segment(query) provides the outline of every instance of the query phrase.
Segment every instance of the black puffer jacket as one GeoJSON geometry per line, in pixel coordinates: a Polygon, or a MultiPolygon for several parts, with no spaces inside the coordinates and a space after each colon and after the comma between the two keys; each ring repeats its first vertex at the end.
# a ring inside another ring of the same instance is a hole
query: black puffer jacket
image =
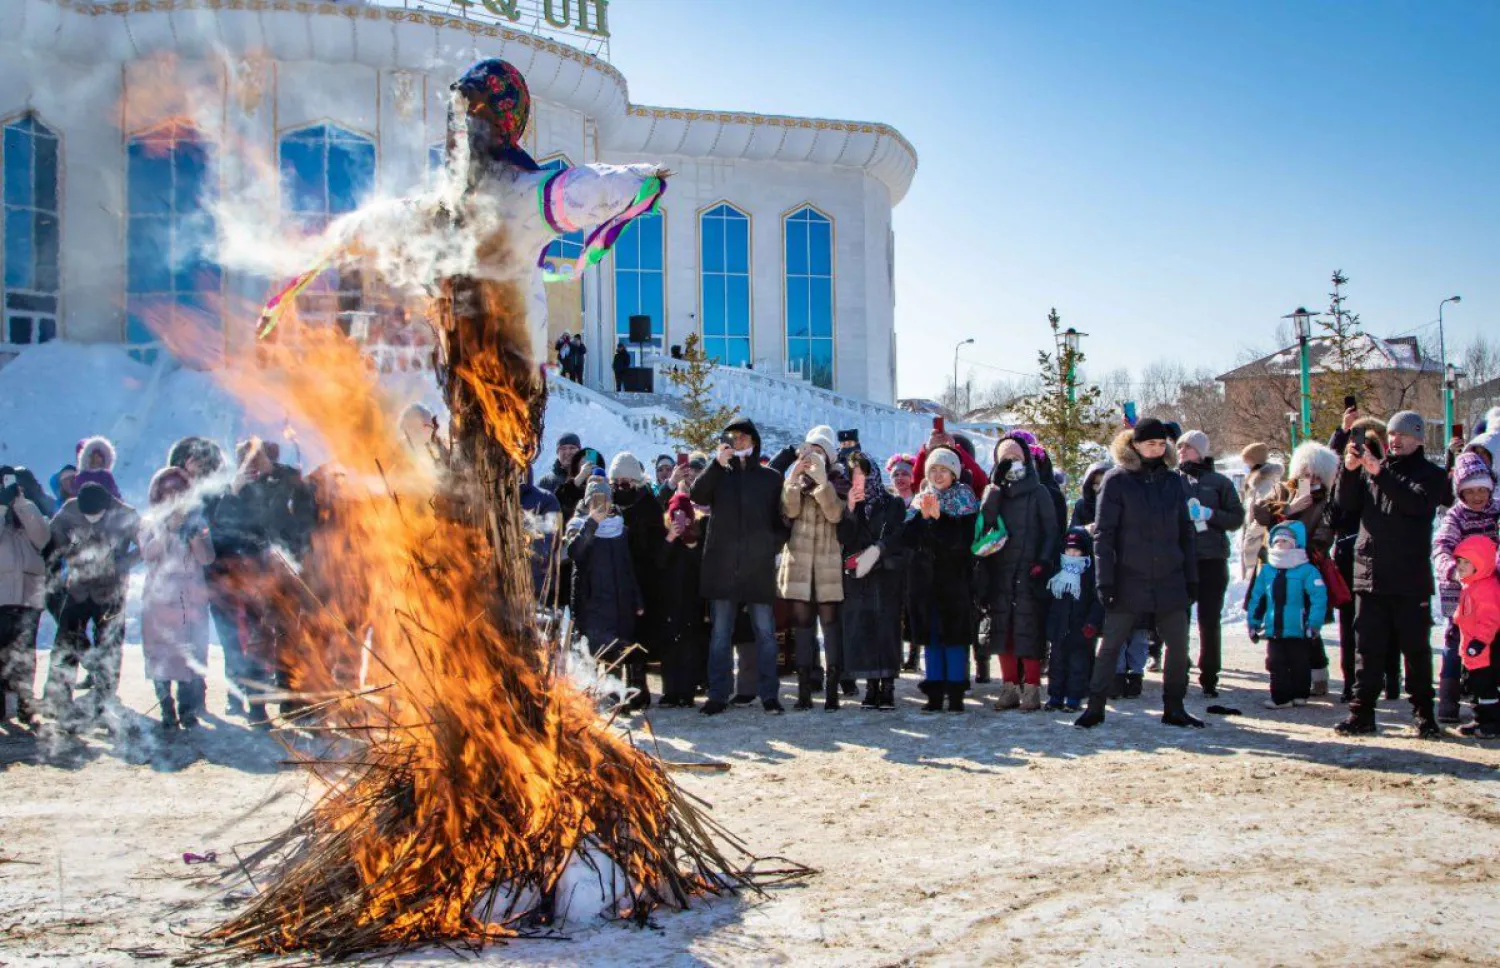
{"type": "Polygon", "coordinates": [[[1108,611],[1141,614],[1186,610],[1196,595],[1198,577],[1195,532],[1188,514],[1182,479],[1176,472],[1176,449],[1169,442],[1164,462],[1148,468],[1131,443],[1131,431],[1119,433],[1111,447],[1116,467],[1107,473],[1101,485],[1098,502],[1096,549],[1097,582],[1100,596],[1108,611]]]}
{"type": "Polygon", "coordinates": [[[914,572],[910,600],[910,614],[913,640],[926,646],[930,641],[932,626],[936,622],[938,643],[947,646],[967,645],[973,641],[974,620],[972,594],[973,556],[971,550],[977,514],[968,514],[956,517],[945,515],[931,521],[917,512],[904,524],[903,539],[907,546],[922,556],[927,567],[922,572],[919,585],[918,575],[914,572]]]}
{"type": "Polygon", "coordinates": [[[722,599],[750,604],[771,604],[776,597],[776,557],[789,532],[781,517],[782,476],[760,464],[761,438],[754,424],[746,418],[731,423],[725,430],[748,433],[754,441],[753,452],[744,459],[732,458],[728,470],[712,459],[690,490],[693,503],[710,508],[702,566],[701,593],[708,600],[722,599]]]}
{"type": "Polygon", "coordinates": [[[1353,591],[1428,599],[1434,592],[1434,581],[1429,557],[1435,515],[1450,484],[1441,467],[1428,461],[1421,447],[1413,453],[1402,457],[1386,456],[1380,473],[1372,478],[1361,469],[1341,469],[1334,500],[1347,520],[1358,520],[1358,535],[1354,545],[1353,591]]]}
{"type": "Polygon", "coordinates": [[[1023,658],[1040,658],[1045,655],[1046,583],[1055,567],[1061,527],[1050,489],[1043,485],[1026,442],[1018,439],[1023,455],[1024,475],[1014,482],[1006,479],[1007,466],[997,459],[990,486],[985,490],[981,503],[981,514],[987,523],[998,516],[1005,524],[1008,536],[1001,550],[977,561],[978,594],[988,610],[988,635],[984,646],[993,655],[1007,650],[1007,643],[1013,643],[1014,655],[1023,658]]]}
{"type": "Polygon", "coordinates": [[[566,554],[573,566],[571,603],[579,632],[589,640],[589,647],[596,654],[612,659],[616,653],[608,650],[612,643],[630,643],[634,641],[636,613],[642,602],[632,563],[627,535],[623,532],[617,537],[603,538],[599,536],[599,523],[584,513],[580,518],[581,524],[571,522],[565,532],[566,554]]]}
{"type": "Polygon", "coordinates": [[[1242,527],[1246,519],[1246,511],[1231,480],[1216,470],[1212,457],[1200,461],[1181,464],[1181,470],[1188,500],[1196,497],[1202,506],[1212,511],[1212,516],[1206,523],[1206,530],[1195,530],[1198,560],[1228,560],[1230,552],[1229,533],[1242,527]]]}
{"type": "Polygon", "coordinates": [[[645,613],[636,624],[636,639],[654,659],[659,649],[662,625],[662,584],[657,565],[661,547],[665,544],[666,528],[662,511],[653,494],[646,487],[636,486],[627,492],[623,489],[614,490],[615,504],[625,522],[634,572],[642,597],[645,613]]]}

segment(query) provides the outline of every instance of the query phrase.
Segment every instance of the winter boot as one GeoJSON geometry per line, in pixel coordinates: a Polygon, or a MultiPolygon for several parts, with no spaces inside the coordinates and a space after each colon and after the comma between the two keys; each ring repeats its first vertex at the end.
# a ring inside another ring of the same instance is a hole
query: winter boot
{"type": "Polygon", "coordinates": [[[198,715],[203,709],[207,683],[201,679],[178,682],[178,715],[180,728],[193,729],[199,725],[198,715]]]}
{"type": "Polygon", "coordinates": [[[839,670],[835,667],[830,666],[826,671],[825,706],[825,711],[837,711],[840,707],[840,694],[842,690],[842,684],[839,678],[839,670]]]}
{"type": "Polygon", "coordinates": [[[1090,695],[1087,707],[1083,714],[1073,723],[1076,727],[1088,729],[1101,724],[1105,721],[1106,697],[1098,695],[1090,695]]]}
{"type": "Polygon", "coordinates": [[[1143,675],[1139,674],[1127,674],[1124,693],[1124,698],[1138,698],[1142,696],[1143,680],[1143,675]]]}
{"type": "Polygon", "coordinates": [[[248,704],[247,722],[250,726],[261,729],[268,729],[271,724],[267,713],[266,704],[253,702],[248,704]]]}
{"type": "Polygon", "coordinates": [[[1125,696],[1127,684],[1127,674],[1123,673],[1117,673],[1114,678],[1112,687],[1108,695],[1109,699],[1119,699],[1125,696]]]}
{"type": "Polygon", "coordinates": [[[1018,685],[1006,682],[1002,684],[998,697],[993,708],[998,711],[1004,711],[1019,707],[1022,702],[1021,691],[1018,685]]]}
{"type": "Polygon", "coordinates": [[[646,664],[644,660],[629,662],[626,672],[628,686],[633,692],[628,703],[629,712],[637,712],[649,708],[652,701],[647,678],[646,664]]]}
{"type": "Polygon", "coordinates": [[[919,690],[928,696],[928,701],[922,708],[921,712],[941,712],[943,708],[943,702],[945,683],[941,681],[926,680],[919,684],[919,690]]]}
{"type": "Polygon", "coordinates": [[[1186,711],[1181,699],[1166,700],[1164,710],[1161,720],[1163,724],[1180,727],[1205,728],[1206,724],[1186,711]]]}
{"type": "Polygon", "coordinates": [[[813,708],[813,689],[814,669],[809,666],[799,666],[797,670],[798,688],[798,698],[793,708],[800,711],[805,711],[813,708]]]}
{"type": "Polygon", "coordinates": [[[1427,708],[1414,710],[1414,724],[1417,730],[1418,739],[1441,739],[1447,736],[1446,732],[1442,729],[1435,717],[1432,707],[1428,706],[1427,708]]]}
{"type": "Polygon", "coordinates": [[[877,709],[884,711],[891,711],[896,708],[894,678],[888,677],[880,680],[877,687],[877,709]]]}
{"type": "Polygon", "coordinates": [[[880,692],[882,680],[872,678],[867,680],[864,696],[860,704],[862,708],[869,709],[875,709],[879,707],[880,692]]]}
{"type": "Polygon", "coordinates": [[[1041,691],[1039,685],[1027,684],[1022,687],[1019,708],[1022,712],[1032,712],[1041,708],[1041,691]]]}
{"type": "Polygon", "coordinates": [[[171,690],[171,683],[166,681],[155,681],[153,685],[159,702],[161,713],[161,720],[160,727],[163,732],[170,732],[176,729],[179,724],[176,702],[175,704],[171,690]]]}
{"type": "Polygon", "coordinates": [[[1047,702],[1042,707],[1043,711],[1050,712],[1056,712],[1064,710],[1066,706],[1065,700],[1053,698],[1049,695],[1047,702]]]}
{"type": "Polygon", "coordinates": [[[967,683],[961,682],[959,683],[948,683],[947,688],[947,711],[960,713],[964,712],[964,695],[968,687],[967,683]]]}
{"type": "Polygon", "coordinates": [[[902,665],[902,671],[915,671],[919,669],[918,650],[918,646],[914,643],[909,643],[906,658],[902,665]]]}
{"type": "Polygon", "coordinates": [[[1322,697],[1329,695],[1329,677],[1327,668],[1311,670],[1311,697],[1322,697]]]}
{"type": "Polygon", "coordinates": [[[1466,737],[1482,739],[1495,739],[1500,738],[1500,703],[1484,703],[1475,705],[1475,718],[1473,723],[1460,727],[1459,733],[1466,737]]]}
{"type": "Polygon", "coordinates": [[[975,684],[986,684],[992,681],[990,673],[990,656],[976,648],[975,653],[975,675],[973,680],[975,684]]]}
{"type": "Polygon", "coordinates": [[[1460,679],[1451,677],[1441,677],[1439,681],[1436,715],[1437,722],[1443,724],[1456,724],[1460,722],[1460,679]]]}
{"type": "Polygon", "coordinates": [[[1367,707],[1356,699],[1351,702],[1347,719],[1335,725],[1334,730],[1338,735],[1347,736],[1374,735],[1377,731],[1374,703],[1367,707]]]}

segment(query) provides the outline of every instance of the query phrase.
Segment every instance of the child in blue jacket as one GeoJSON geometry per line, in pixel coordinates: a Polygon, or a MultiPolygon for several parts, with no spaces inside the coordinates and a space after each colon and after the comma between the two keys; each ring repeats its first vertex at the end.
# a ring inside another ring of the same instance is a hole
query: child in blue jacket
{"type": "Polygon", "coordinates": [[[1104,609],[1097,596],[1093,559],[1093,538],[1085,528],[1075,526],[1064,535],[1060,569],[1047,584],[1051,597],[1048,607],[1046,630],[1051,649],[1048,673],[1048,699],[1044,710],[1078,712],[1088,695],[1098,637],[1103,625],[1104,609]]]}
{"type": "Polygon", "coordinates": [[[1305,705],[1311,691],[1311,654],[1326,614],[1327,594],[1320,572],[1308,560],[1306,550],[1306,530],[1300,521],[1289,521],[1275,525],[1270,532],[1266,566],[1258,572],[1251,594],[1248,613],[1250,638],[1257,643],[1263,635],[1267,641],[1267,669],[1270,674],[1271,698],[1262,704],[1270,710],[1305,705]]]}

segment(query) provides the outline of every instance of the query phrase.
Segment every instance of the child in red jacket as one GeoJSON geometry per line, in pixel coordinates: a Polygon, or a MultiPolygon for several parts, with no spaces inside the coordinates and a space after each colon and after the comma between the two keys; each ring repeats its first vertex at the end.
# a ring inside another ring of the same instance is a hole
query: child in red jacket
{"type": "Polygon", "coordinates": [[[1495,641],[1500,629],[1500,580],[1496,576],[1497,543],[1485,535],[1473,535],[1460,542],[1454,550],[1455,574],[1463,585],[1453,623],[1459,629],[1461,657],[1475,700],[1475,722],[1459,729],[1463,735],[1486,739],[1500,738],[1500,683],[1495,660],[1495,641]]]}

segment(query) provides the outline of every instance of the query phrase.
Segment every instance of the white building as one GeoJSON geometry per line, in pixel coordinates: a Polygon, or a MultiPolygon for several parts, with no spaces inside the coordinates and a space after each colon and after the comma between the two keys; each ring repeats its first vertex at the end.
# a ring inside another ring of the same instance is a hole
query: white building
{"type": "MultiPolygon", "coordinates": [[[[4,351],[52,338],[153,344],[152,315],[190,310],[219,320],[227,352],[242,351],[269,282],[218,264],[214,225],[204,202],[246,191],[273,165],[281,183],[266,217],[316,230],[373,192],[402,194],[423,183],[444,139],[448,84],[469,62],[494,55],[512,61],[528,79],[535,105],[527,147],[544,164],[657,161],[674,172],[660,214],[630,228],[613,254],[582,279],[549,291],[551,330],[584,331],[594,380],[606,372],[611,348],[632,314],[649,314],[663,347],[697,331],[721,361],[799,375],[851,397],[890,404],[895,391],[892,211],[915,175],[916,152],[896,130],[880,124],[633,105],[623,76],[607,62],[609,19],[632,14],[627,0],[523,0],[328,2],[293,0],[160,0],[96,3],[79,0],[7,0],[0,44],[0,124],[3,128],[4,351]]],[[[368,282],[346,276],[326,285],[323,307],[344,320],[377,312],[368,282]]]]}

